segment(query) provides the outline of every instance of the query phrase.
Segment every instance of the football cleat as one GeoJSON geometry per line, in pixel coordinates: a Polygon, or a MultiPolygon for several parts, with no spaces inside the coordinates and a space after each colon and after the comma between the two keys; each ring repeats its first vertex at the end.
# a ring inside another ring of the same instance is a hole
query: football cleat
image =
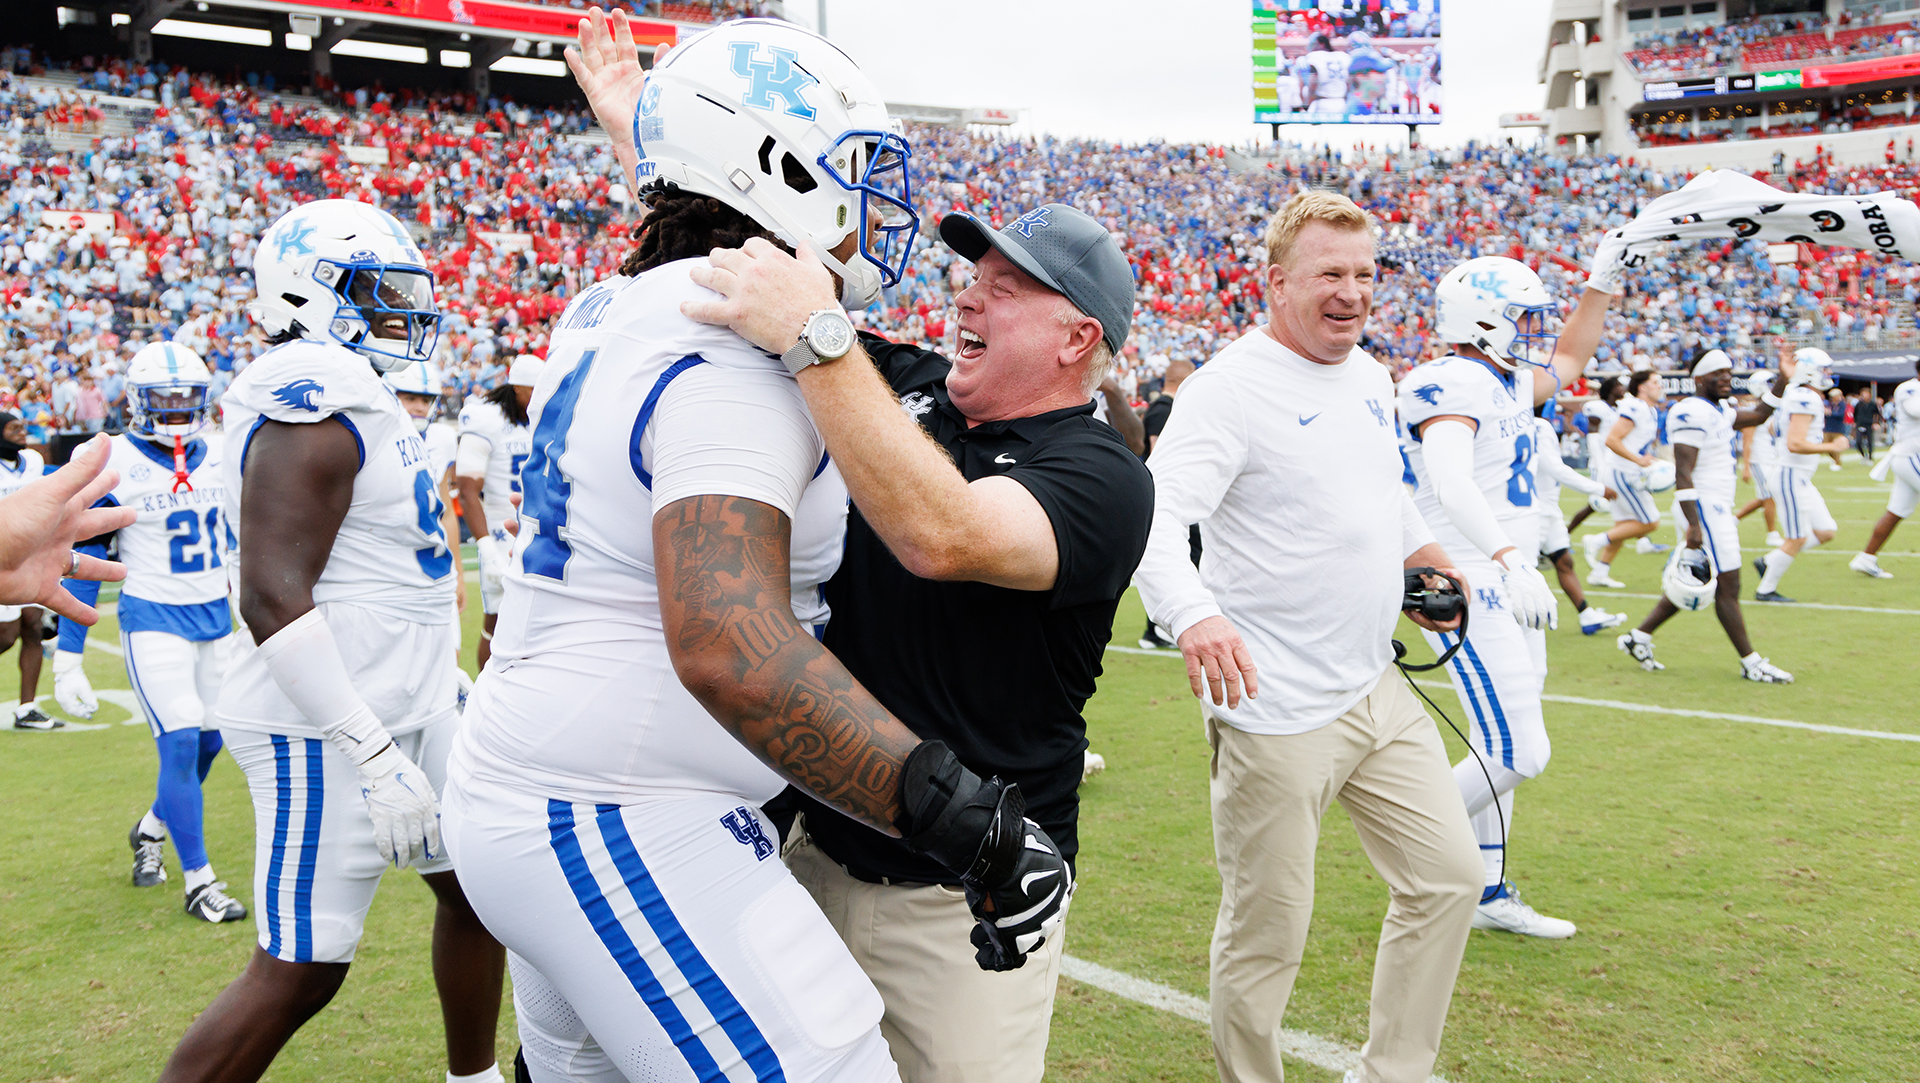
{"type": "Polygon", "coordinates": [[[66,722],[51,717],[39,710],[35,704],[30,702],[19,706],[15,712],[13,723],[14,729],[23,730],[48,731],[66,727],[66,722]]]}
{"type": "Polygon", "coordinates": [[[129,832],[128,840],[134,854],[132,876],[133,885],[137,887],[152,887],[163,883],[168,879],[163,860],[164,838],[157,838],[141,834],[138,822],[129,832]]]}
{"type": "Polygon", "coordinates": [[[1664,665],[1654,659],[1654,645],[1651,638],[1635,631],[1616,637],[1616,647],[1631,657],[1646,671],[1653,672],[1665,669],[1664,665]]]}
{"type": "Polygon", "coordinates": [[[1163,636],[1158,626],[1150,621],[1138,642],[1140,649],[1164,649],[1177,648],[1177,644],[1163,636]]]}
{"type": "Polygon", "coordinates": [[[1636,541],[1635,552],[1642,555],[1649,555],[1666,553],[1671,550],[1671,546],[1665,544],[1657,543],[1646,537],[1642,537],[1636,541]]]}
{"type": "Polygon", "coordinates": [[[1606,535],[1602,533],[1588,534],[1582,538],[1582,545],[1585,558],[1590,568],[1599,564],[1598,555],[1600,551],[1607,543],[1606,535]]]}
{"type": "Polygon", "coordinates": [[[1754,601],[1764,603],[1781,603],[1792,604],[1795,600],[1776,591],[1756,592],[1754,601]]]}
{"type": "Polygon", "coordinates": [[[1777,530],[1767,532],[1765,543],[1769,548],[1779,548],[1784,544],[1784,540],[1777,530]]]}
{"type": "Polygon", "coordinates": [[[1515,887],[1508,883],[1502,885],[1500,896],[1479,903],[1471,922],[1472,928],[1547,939],[1562,939],[1574,936],[1578,929],[1573,922],[1541,915],[1521,900],[1515,887]]]}
{"type": "Polygon", "coordinates": [[[1602,588],[1625,588],[1625,583],[1611,577],[1610,572],[1601,570],[1605,565],[1590,572],[1585,581],[1586,585],[1602,588]]]}
{"type": "Polygon", "coordinates": [[[1599,632],[1622,624],[1627,618],[1626,613],[1618,614],[1610,613],[1596,606],[1590,606],[1580,614],[1581,631],[1585,635],[1591,636],[1599,632]]]}
{"type": "Polygon", "coordinates": [[[195,890],[186,897],[185,909],[188,914],[200,920],[210,923],[223,923],[243,920],[248,915],[245,906],[224,893],[226,882],[214,881],[195,890]]]}
{"type": "Polygon", "coordinates": [[[1791,684],[1794,679],[1791,674],[1772,664],[1767,658],[1756,657],[1742,660],[1744,678],[1750,681],[1762,683],[1791,684]]]}
{"type": "Polygon", "coordinates": [[[1849,563],[1849,568],[1861,574],[1878,579],[1889,579],[1893,576],[1878,565],[1876,555],[1862,552],[1855,555],[1849,563]]]}

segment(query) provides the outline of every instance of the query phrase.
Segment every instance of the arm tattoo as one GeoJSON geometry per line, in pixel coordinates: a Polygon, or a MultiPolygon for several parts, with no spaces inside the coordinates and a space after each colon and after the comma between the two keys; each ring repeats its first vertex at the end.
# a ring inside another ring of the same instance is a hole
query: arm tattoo
{"type": "Polygon", "coordinates": [[[690,691],[722,725],[777,772],[847,814],[891,835],[899,809],[899,771],[918,739],[882,707],[792,616],[790,605],[790,524],[784,514],[765,504],[740,497],[700,496],[677,502],[657,514],[654,527],[657,578],[669,648],[690,691]]]}

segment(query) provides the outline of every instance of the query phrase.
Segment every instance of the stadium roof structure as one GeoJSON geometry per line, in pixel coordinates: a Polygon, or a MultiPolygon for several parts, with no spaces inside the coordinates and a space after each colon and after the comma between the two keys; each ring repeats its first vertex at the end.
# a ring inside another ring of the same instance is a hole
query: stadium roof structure
{"type": "Polygon", "coordinates": [[[1539,114],[1515,115],[1515,127],[1539,125],[1550,141],[1571,150],[1583,146],[1668,168],[1734,167],[1756,172],[1771,169],[1777,156],[1786,161],[1811,159],[1816,147],[1851,165],[1880,160],[1890,139],[1900,143],[1920,135],[1913,108],[1920,97],[1920,35],[1895,44],[1825,56],[1861,38],[1872,44],[1898,35],[1915,13],[1899,4],[1837,0],[1552,0],[1548,38],[1537,74],[1547,93],[1539,114]],[[1756,40],[1714,52],[1682,45],[1653,50],[1658,62],[1643,71],[1635,65],[1650,54],[1636,50],[1637,40],[1652,32],[1697,32],[1727,21],[1771,17],[1820,20],[1818,32],[1763,32],[1756,40]]]}

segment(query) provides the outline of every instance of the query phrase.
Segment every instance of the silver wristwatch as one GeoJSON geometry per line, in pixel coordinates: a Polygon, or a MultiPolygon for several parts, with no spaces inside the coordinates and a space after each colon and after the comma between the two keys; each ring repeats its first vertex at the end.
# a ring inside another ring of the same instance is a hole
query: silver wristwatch
{"type": "Polygon", "coordinates": [[[854,329],[847,315],[837,307],[815,311],[810,314],[800,333],[798,341],[781,356],[790,373],[795,375],[810,366],[837,359],[850,351],[855,341],[854,329]]]}

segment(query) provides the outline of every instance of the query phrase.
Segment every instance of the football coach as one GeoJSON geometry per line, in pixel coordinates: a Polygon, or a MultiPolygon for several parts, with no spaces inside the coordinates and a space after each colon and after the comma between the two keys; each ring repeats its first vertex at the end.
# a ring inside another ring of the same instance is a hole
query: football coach
{"type": "MultiPolygon", "coordinates": [[[[843,563],[825,589],[832,612],[824,642],[858,680],[921,738],[944,740],[973,771],[1018,783],[1036,820],[1073,863],[1086,731],[1081,709],[1095,689],[1115,610],[1145,547],[1154,496],[1151,477],[1114,429],[1094,416],[1091,398],[1127,339],[1135,287],[1128,262],[1103,225],[1068,205],[1048,203],[995,233],[963,213],[940,222],[941,239],[974,265],[974,281],[956,297],[959,348],[951,358],[850,330],[829,273],[808,250],[792,257],[762,239],[714,255],[693,279],[727,298],[683,306],[695,318],[724,325],[788,361],[852,498],[843,563]]],[[[1016,969],[989,971],[989,953],[968,943],[974,917],[951,873],[892,839],[825,808],[813,808],[788,848],[788,860],[884,997],[883,1031],[907,1083],[1030,1083],[1041,1080],[1063,937],[1055,934],[1016,969]]]]}
{"type": "Polygon", "coordinates": [[[1393,666],[1392,636],[1403,598],[1403,568],[1429,566],[1454,572],[1402,485],[1392,381],[1387,369],[1357,347],[1373,300],[1374,248],[1368,215],[1343,195],[1310,191],[1291,198],[1266,231],[1268,322],[1233,342],[1181,386],[1180,400],[1148,462],[1157,490],[1150,540],[1136,579],[1149,616],[1177,638],[1212,746],[1210,796],[1222,898],[1210,949],[1212,1032],[1217,1068],[1225,1083],[1279,1083],[1281,1021],[1300,964],[1312,910],[1315,854],[1321,821],[1332,801],[1340,800],[1391,896],[1375,961],[1369,1036],[1352,1079],[1364,1083],[1422,1083],[1431,1072],[1482,881],[1482,863],[1437,730],[1393,666]],[[1200,524],[1205,551],[1198,570],[1189,562],[1188,527],[1200,524]]]}

